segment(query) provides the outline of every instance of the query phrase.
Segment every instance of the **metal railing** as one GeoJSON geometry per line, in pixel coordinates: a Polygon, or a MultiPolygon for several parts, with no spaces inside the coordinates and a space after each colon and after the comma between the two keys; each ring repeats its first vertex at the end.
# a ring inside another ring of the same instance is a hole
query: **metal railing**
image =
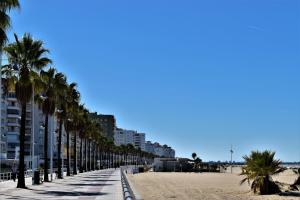
{"type": "MultiPolygon", "coordinates": [[[[121,181],[123,194],[124,200],[136,200],[135,196],[133,192],[127,179],[127,177],[124,171],[125,169],[125,167],[121,167],[121,181]]],[[[127,169],[126,170],[127,172],[127,169]]]]}
{"type": "MultiPolygon", "coordinates": [[[[11,172],[6,172],[4,173],[0,173],[0,182],[11,180],[13,180],[13,173],[11,172]]],[[[31,170],[27,170],[29,171],[25,171],[25,178],[32,177],[33,174],[31,170]]],[[[18,172],[15,176],[16,180],[18,177],[18,172]]]]}

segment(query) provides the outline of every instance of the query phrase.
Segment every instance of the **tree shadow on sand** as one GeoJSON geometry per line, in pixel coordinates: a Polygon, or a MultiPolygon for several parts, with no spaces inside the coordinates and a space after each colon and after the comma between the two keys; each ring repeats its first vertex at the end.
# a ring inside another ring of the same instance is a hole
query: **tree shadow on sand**
{"type": "Polygon", "coordinates": [[[282,196],[296,197],[300,197],[300,192],[283,192],[278,195],[282,196]]]}

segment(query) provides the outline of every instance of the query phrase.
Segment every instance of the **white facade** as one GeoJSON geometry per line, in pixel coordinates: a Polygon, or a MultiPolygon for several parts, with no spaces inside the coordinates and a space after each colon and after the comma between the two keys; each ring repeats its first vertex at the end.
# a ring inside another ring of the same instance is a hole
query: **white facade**
{"type": "Polygon", "coordinates": [[[122,145],[132,144],[135,148],[139,148],[144,151],[145,151],[145,134],[143,133],[138,133],[137,131],[121,129],[116,129],[114,133],[114,140],[115,144],[119,146],[122,145]]]}
{"type": "MultiPolygon", "coordinates": [[[[20,127],[21,109],[14,92],[10,92],[6,95],[4,95],[3,89],[1,86],[1,121],[0,125],[1,129],[0,140],[0,160],[19,160],[19,155],[20,143],[19,141],[20,127]]],[[[45,117],[41,111],[35,103],[33,107],[31,102],[27,104],[26,110],[25,133],[25,160],[27,168],[31,168],[31,160],[35,169],[39,164],[44,157],[43,155],[44,149],[44,121],[45,117]],[[32,155],[32,151],[34,152],[32,155]]],[[[54,133],[56,129],[57,125],[54,114],[53,116],[49,116],[49,121],[48,128],[49,126],[48,151],[48,158],[52,157],[51,156],[51,145],[51,134],[52,136],[52,149],[56,149],[56,137],[54,133]]]]}
{"type": "Polygon", "coordinates": [[[157,142],[153,143],[149,141],[147,141],[145,150],[150,153],[154,154],[160,157],[170,158],[174,158],[175,156],[175,150],[170,147],[166,145],[161,145],[158,143],[157,142]]]}

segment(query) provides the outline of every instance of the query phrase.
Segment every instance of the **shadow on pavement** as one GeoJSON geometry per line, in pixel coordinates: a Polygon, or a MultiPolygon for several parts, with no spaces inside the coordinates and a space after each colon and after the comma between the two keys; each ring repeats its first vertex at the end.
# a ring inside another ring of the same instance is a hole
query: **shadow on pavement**
{"type": "Polygon", "coordinates": [[[69,195],[69,197],[74,196],[96,196],[105,195],[108,193],[98,192],[84,192],[74,191],[70,192],[64,191],[57,191],[53,190],[48,191],[38,190],[32,190],[34,191],[38,194],[54,196],[64,196],[68,197],[69,195]]]}
{"type": "Polygon", "coordinates": [[[83,180],[84,183],[86,181],[90,182],[88,181],[95,182],[101,182],[114,181],[121,181],[119,180],[106,180],[92,179],[85,179],[87,180],[83,180]]]}
{"type": "Polygon", "coordinates": [[[86,183],[88,184],[81,183],[83,184],[77,183],[70,183],[72,184],[68,184],[66,185],[75,186],[84,186],[82,187],[87,186],[108,186],[113,184],[109,184],[95,183],[86,183]]]}

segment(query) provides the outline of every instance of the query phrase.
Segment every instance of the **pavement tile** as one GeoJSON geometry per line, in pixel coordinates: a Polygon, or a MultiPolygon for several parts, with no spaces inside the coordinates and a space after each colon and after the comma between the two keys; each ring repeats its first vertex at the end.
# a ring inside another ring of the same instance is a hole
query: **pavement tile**
{"type": "Polygon", "coordinates": [[[121,182],[120,171],[119,169],[105,169],[107,170],[102,170],[80,174],[72,177],[65,177],[64,179],[58,180],[58,179],[52,182],[46,183],[39,185],[31,185],[31,178],[25,180],[29,189],[16,189],[16,182],[10,181],[0,183],[0,199],[32,200],[41,200],[39,199],[48,200],[103,200],[101,199],[109,200],[119,200],[123,199],[122,192],[121,182]]]}

